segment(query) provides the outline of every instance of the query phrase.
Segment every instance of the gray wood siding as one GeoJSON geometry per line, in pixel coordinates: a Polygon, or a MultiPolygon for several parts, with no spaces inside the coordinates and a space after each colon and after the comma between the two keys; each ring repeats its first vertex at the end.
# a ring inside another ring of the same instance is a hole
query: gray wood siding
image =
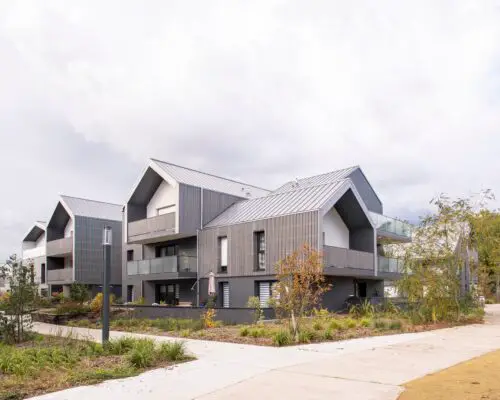
{"type": "Polygon", "coordinates": [[[205,225],[232,205],[238,201],[244,200],[239,197],[221,193],[203,189],[203,224],[205,225]]]}
{"type": "Polygon", "coordinates": [[[308,243],[315,248],[318,248],[318,226],[319,220],[318,211],[291,215],[222,227],[213,228],[201,231],[199,237],[199,247],[200,251],[199,258],[200,278],[212,271],[217,274],[218,266],[218,238],[222,236],[228,236],[228,274],[219,274],[219,276],[248,276],[273,275],[276,263],[288,254],[300,248],[304,243],[308,243]],[[254,271],[255,260],[254,233],[258,231],[264,231],[266,236],[266,271],[254,271]]]}
{"type": "Polygon", "coordinates": [[[178,205],[179,213],[179,233],[195,234],[196,230],[200,228],[201,216],[201,188],[181,184],[179,184],[179,207],[178,205]]]}
{"type": "Polygon", "coordinates": [[[102,243],[103,237],[103,230],[105,226],[110,226],[112,230],[111,269],[111,283],[115,285],[121,285],[122,277],[122,223],[118,221],[105,220],[85,217],[75,216],[75,223],[74,234],[75,244],[74,255],[75,277],[76,282],[91,284],[98,284],[102,283],[102,272],[104,260],[104,252],[102,243]]]}
{"type": "Polygon", "coordinates": [[[244,198],[187,185],[181,184],[179,186],[179,233],[190,234],[196,234],[196,230],[201,228],[201,209],[203,208],[203,225],[207,223],[213,219],[237,201],[244,200],[244,198]],[[203,192],[203,207],[201,203],[202,194],[203,192]]]}

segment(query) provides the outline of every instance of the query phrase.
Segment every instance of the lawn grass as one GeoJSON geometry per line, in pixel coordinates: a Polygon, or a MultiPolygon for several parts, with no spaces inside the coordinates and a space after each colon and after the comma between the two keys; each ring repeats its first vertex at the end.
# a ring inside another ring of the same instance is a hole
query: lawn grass
{"type": "Polygon", "coordinates": [[[406,391],[399,396],[399,400],[422,400],[426,399],[441,400],[470,400],[481,399],[496,400],[500,399],[500,381],[499,377],[500,365],[500,352],[498,350],[465,362],[439,372],[411,382],[405,385],[406,391]]]}
{"type": "Polygon", "coordinates": [[[147,339],[122,338],[115,341],[111,341],[104,346],[88,341],[75,340],[70,337],[34,335],[31,340],[19,345],[10,345],[0,344],[0,400],[15,400],[86,384],[94,384],[107,380],[127,377],[136,375],[150,368],[163,367],[192,359],[186,353],[182,343],[163,343],[157,347],[154,341],[147,339]]]}

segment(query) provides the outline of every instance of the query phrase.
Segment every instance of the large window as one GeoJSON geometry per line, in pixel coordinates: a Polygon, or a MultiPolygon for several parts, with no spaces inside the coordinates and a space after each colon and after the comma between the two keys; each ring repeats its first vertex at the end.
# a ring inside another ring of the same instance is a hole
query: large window
{"type": "Polygon", "coordinates": [[[180,284],[157,284],[156,287],[156,302],[161,304],[174,305],[179,305],[180,289],[180,284]]]}
{"type": "Polygon", "coordinates": [[[266,247],[265,236],[265,232],[261,231],[259,232],[255,232],[255,270],[262,271],[266,269],[265,257],[266,247]]]}
{"type": "Polygon", "coordinates": [[[219,259],[220,263],[219,268],[219,272],[223,273],[227,273],[228,259],[228,241],[227,237],[219,237],[219,259]]]}

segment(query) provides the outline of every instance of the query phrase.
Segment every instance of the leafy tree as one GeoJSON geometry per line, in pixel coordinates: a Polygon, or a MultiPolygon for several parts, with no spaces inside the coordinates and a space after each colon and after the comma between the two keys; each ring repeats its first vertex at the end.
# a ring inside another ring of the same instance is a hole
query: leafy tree
{"type": "Polygon", "coordinates": [[[256,324],[261,320],[263,319],[263,312],[261,306],[260,298],[256,296],[250,296],[247,302],[247,307],[250,308],[254,309],[254,324],[256,324]]]}
{"type": "Polygon", "coordinates": [[[309,245],[305,244],[301,249],[287,256],[278,263],[276,267],[277,282],[274,286],[274,291],[273,295],[275,298],[274,305],[279,315],[289,319],[292,332],[296,340],[298,340],[301,319],[319,304],[323,293],[329,289],[329,285],[325,283],[323,260],[320,252],[313,249],[309,245]]]}
{"type": "Polygon", "coordinates": [[[35,281],[34,267],[32,263],[26,265],[22,260],[18,260],[16,255],[12,255],[7,262],[5,266],[0,269],[0,276],[8,279],[10,286],[10,294],[6,303],[5,311],[9,319],[14,325],[13,333],[15,342],[21,342],[25,340],[26,332],[31,326],[31,319],[29,313],[34,309],[37,296],[37,285],[35,281]]]}
{"type": "Polygon", "coordinates": [[[500,213],[484,209],[479,212],[470,220],[473,228],[473,241],[478,253],[479,265],[481,275],[483,279],[481,281],[484,293],[494,292],[496,295],[496,302],[500,304],[500,213]],[[491,286],[494,290],[489,290],[491,286]]]}
{"type": "Polygon", "coordinates": [[[437,210],[421,219],[420,226],[413,231],[412,243],[392,246],[392,252],[404,259],[405,270],[404,277],[397,282],[399,292],[407,297],[419,319],[426,321],[435,321],[448,319],[456,320],[460,318],[464,300],[466,296],[461,285],[461,277],[467,264],[471,270],[471,274],[477,274],[476,261],[473,256],[483,229],[473,224],[474,220],[483,208],[478,209],[471,198],[461,198],[454,200],[445,195],[441,195],[430,202],[437,210]]]}
{"type": "Polygon", "coordinates": [[[77,302],[81,304],[89,300],[89,290],[86,284],[74,283],[71,285],[70,292],[70,297],[72,301],[77,302]]]}

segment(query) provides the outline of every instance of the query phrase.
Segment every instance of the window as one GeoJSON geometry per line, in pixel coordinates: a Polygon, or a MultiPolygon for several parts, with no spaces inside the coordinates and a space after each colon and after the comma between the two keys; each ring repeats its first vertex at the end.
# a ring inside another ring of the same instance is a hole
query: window
{"type": "Polygon", "coordinates": [[[271,281],[261,281],[257,282],[257,296],[259,297],[260,301],[260,307],[265,308],[269,307],[269,300],[271,299],[272,295],[273,282],[271,281]]]}
{"type": "Polygon", "coordinates": [[[228,260],[228,241],[227,237],[219,237],[219,259],[220,263],[219,268],[219,272],[225,273],[227,272],[228,260]]]}
{"type": "Polygon", "coordinates": [[[127,261],[133,261],[134,259],[134,250],[127,250],[127,261]]]}
{"type": "Polygon", "coordinates": [[[230,306],[230,298],[229,283],[227,282],[221,282],[220,285],[220,291],[222,294],[221,299],[222,297],[222,307],[225,308],[229,308],[230,306]]]}
{"type": "Polygon", "coordinates": [[[157,209],[157,214],[158,216],[170,213],[175,212],[175,205],[167,205],[169,206],[162,207],[157,209]]]}
{"type": "Polygon", "coordinates": [[[263,271],[266,267],[265,258],[266,245],[265,240],[265,232],[261,231],[262,232],[256,232],[255,235],[255,250],[256,248],[255,255],[255,269],[259,271],[263,271]]]}
{"type": "Polygon", "coordinates": [[[41,279],[41,283],[44,284],[46,283],[46,265],[47,264],[43,263],[41,265],[41,275],[40,273],[41,279]]]}
{"type": "Polygon", "coordinates": [[[177,246],[175,245],[169,245],[165,246],[157,246],[155,249],[155,257],[157,258],[164,257],[168,257],[177,255],[177,246]]]}
{"type": "Polygon", "coordinates": [[[178,305],[180,296],[180,284],[161,284],[156,286],[156,303],[162,303],[170,305],[178,305]]]}

